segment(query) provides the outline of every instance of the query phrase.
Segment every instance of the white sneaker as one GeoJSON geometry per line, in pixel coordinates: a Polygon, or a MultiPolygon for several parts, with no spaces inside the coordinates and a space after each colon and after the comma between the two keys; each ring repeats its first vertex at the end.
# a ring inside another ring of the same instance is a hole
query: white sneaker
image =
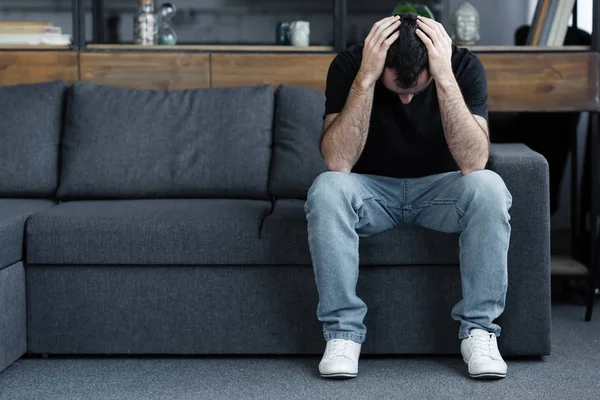
{"type": "Polygon", "coordinates": [[[495,334],[479,329],[472,329],[467,338],[462,340],[461,345],[461,351],[465,364],[467,364],[469,375],[473,378],[504,378],[507,373],[507,366],[499,352],[495,334]]]}
{"type": "Polygon", "coordinates": [[[322,377],[329,378],[352,378],[357,376],[358,372],[358,361],[360,354],[361,344],[348,340],[338,339],[334,339],[327,342],[325,351],[322,359],[319,365],[319,370],[322,377]]]}

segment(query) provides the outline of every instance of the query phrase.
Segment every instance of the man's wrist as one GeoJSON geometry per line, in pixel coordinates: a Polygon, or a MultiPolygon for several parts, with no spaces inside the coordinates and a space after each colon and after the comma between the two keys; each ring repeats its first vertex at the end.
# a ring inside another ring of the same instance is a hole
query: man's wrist
{"type": "Polygon", "coordinates": [[[449,75],[440,77],[436,79],[435,78],[436,85],[438,90],[440,90],[444,91],[449,90],[457,86],[457,82],[455,78],[452,74],[449,75]]]}
{"type": "Polygon", "coordinates": [[[359,70],[359,71],[355,80],[359,87],[361,89],[366,91],[374,88],[377,80],[378,79],[374,79],[363,72],[359,70]]]}

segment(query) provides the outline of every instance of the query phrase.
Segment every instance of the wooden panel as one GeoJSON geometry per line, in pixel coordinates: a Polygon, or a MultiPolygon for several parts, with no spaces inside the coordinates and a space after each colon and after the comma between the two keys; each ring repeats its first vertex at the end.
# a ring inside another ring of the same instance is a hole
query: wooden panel
{"type": "Polygon", "coordinates": [[[330,64],[336,54],[303,54],[299,55],[285,54],[223,54],[211,54],[211,67],[212,75],[211,86],[215,87],[236,86],[246,86],[260,84],[271,84],[275,86],[284,83],[300,86],[310,87],[321,90],[325,89],[327,72],[330,64]]]}
{"type": "Polygon", "coordinates": [[[591,46],[521,46],[503,46],[499,45],[483,46],[474,46],[459,46],[464,47],[474,52],[559,52],[563,53],[574,52],[583,52],[591,50],[591,46]]]}
{"type": "Polygon", "coordinates": [[[130,44],[89,44],[86,49],[95,50],[117,50],[121,51],[125,50],[144,51],[158,52],[163,51],[191,51],[222,52],[246,52],[250,53],[255,52],[297,53],[318,52],[334,52],[334,47],[330,46],[310,46],[306,47],[277,45],[167,45],[149,46],[130,44]]]}
{"type": "Polygon", "coordinates": [[[52,52],[18,51],[0,51],[0,86],[28,83],[34,83],[61,80],[71,82],[78,79],[78,57],[76,52],[52,52]]]}
{"type": "Polygon", "coordinates": [[[46,51],[67,50],[71,50],[71,45],[16,45],[2,44],[0,47],[0,51],[8,50],[15,51],[13,50],[22,51],[33,51],[42,50],[46,51]]]}
{"type": "Polygon", "coordinates": [[[80,65],[81,81],[116,86],[146,89],[180,89],[208,87],[210,82],[209,75],[209,55],[201,53],[80,53],[80,65]]]}
{"type": "Polygon", "coordinates": [[[488,102],[490,111],[553,111],[598,110],[598,103],[596,98],[597,88],[598,55],[594,53],[582,53],[560,54],[549,53],[491,54],[482,53],[478,55],[487,72],[489,98],[488,102]]]}

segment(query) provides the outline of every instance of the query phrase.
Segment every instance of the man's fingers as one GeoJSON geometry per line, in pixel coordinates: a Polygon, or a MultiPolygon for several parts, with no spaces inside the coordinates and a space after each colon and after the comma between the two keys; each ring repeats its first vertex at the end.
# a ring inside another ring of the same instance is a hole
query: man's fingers
{"type": "Polygon", "coordinates": [[[433,47],[433,43],[431,40],[421,29],[417,28],[416,31],[415,31],[417,35],[425,45],[429,52],[430,51],[431,51],[433,47]]]}
{"type": "MultiPolygon", "coordinates": [[[[365,41],[365,45],[369,41],[377,40],[377,39],[381,32],[399,20],[399,16],[392,16],[394,17],[389,17],[377,22],[373,27],[366,40],[365,41]]],[[[378,44],[380,43],[375,43],[378,44]]]]}
{"type": "Polygon", "coordinates": [[[401,23],[399,20],[395,21],[386,28],[380,32],[378,36],[374,39],[374,45],[376,46],[380,45],[396,30],[397,30],[401,23]]]}
{"type": "Polygon", "coordinates": [[[387,51],[393,42],[399,38],[401,32],[397,31],[395,32],[383,42],[382,46],[382,50],[383,50],[387,51]]]}
{"type": "Polygon", "coordinates": [[[440,39],[447,38],[449,39],[449,36],[442,24],[434,20],[425,17],[419,16],[418,21],[436,31],[437,34],[440,39]]]}
{"type": "Polygon", "coordinates": [[[419,29],[426,34],[433,44],[435,45],[438,43],[439,37],[438,39],[438,34],[435,29],[434,29],[430,26],[419,20],[420,21],[417,21],[419,29]]]}
{"type": "Polygon", "coordinates": [[[376,22],[372,27],[365,41],[373,37],[375,33],[381,25],[393,20],[396,19],[396,16],[390,16],[392,17],[387,17],[383,19],[376,22]]]}

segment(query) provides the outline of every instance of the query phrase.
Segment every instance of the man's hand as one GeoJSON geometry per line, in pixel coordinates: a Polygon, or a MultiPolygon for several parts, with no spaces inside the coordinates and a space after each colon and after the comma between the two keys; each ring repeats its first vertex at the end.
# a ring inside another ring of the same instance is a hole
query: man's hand
{"type": "Polygon", "coordinates": [[[452,54],[452,40],[447,33],[441,24],[431,19],[419,16],[417,21],[418,27],[415,32],[423,42],[428,50],[429,68],[431,74],[434,80],[441,83],[450,79],[454,79],[451,60],[452,54]]]}
{"type": "Polygon", "coordinates": [[[400,16],[393,16],[381,20],[375,23],[365,41],[363,52],[363,57],[358,76],[362,84],[368,87],[373,87],[382,74],[388,50],[390,46],[399,36],[397,29],[400,25],[400,16]]]}

